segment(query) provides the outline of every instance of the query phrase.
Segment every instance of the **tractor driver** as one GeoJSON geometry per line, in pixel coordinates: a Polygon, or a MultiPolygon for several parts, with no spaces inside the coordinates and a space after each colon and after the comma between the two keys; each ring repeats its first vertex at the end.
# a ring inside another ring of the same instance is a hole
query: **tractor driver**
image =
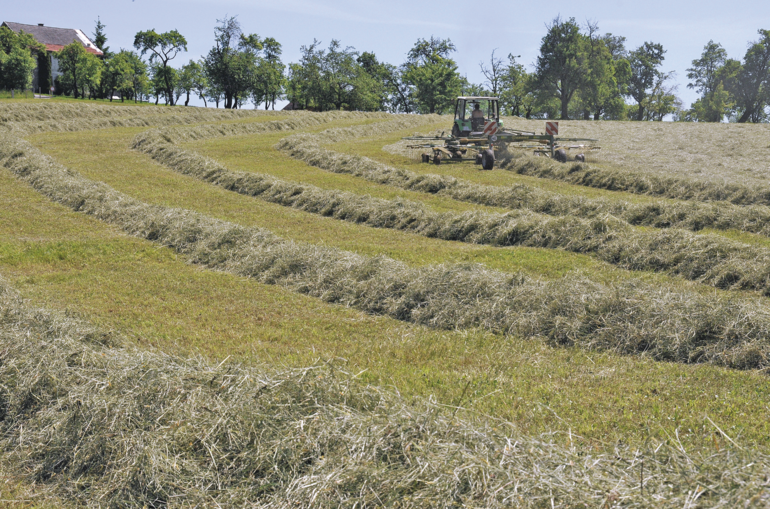
{"type": "Polygon", "coordinates": [[[484,118],[483,113],[480,109],[479,104],[475,103],[471,116],[472,119],[482,119],[484,118]]]}

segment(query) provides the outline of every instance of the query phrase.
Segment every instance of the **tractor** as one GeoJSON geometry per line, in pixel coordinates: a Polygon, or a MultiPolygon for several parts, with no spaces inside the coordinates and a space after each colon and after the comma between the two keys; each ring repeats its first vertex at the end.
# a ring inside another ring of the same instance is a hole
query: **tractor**
{"type": "Polygon", "coordinates": [[[485,170],[493,170],[496,159],[495,151],[511,149],[534,149],[535,155],[559,155],[572,148],[582,148],[595,151],[598,147],[583,144],[572,146],[559,144],[564,141],[597,141],[592,139],[564,138],[555,138],[558,131],[558,123],[550,123],[552,128],[555,124],[557,131],[540,134],[525,131],[505,130],[499,116],[499,101],[497,97],[463,96],[456,99],[454,118],[450,136],[416,136],[403,139],[420,141],[424,144],[409,145],[409,148],[430,148],[432,153],[422,153],[422,161],[437,164],[444,162],[458,162],[471,159],[485,170]]]}

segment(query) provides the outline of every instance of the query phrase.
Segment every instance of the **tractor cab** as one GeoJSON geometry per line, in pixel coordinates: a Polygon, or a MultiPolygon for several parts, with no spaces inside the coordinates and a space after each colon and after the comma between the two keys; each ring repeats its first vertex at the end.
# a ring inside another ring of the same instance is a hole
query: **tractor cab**
{"type": "Polygon", "coordinates": [[[485,133],[485,126],[489,126],[489,122],[492,121],[496,123],[495,132],[502,127],[499,120],[498,98],[494,97],[458,97],[456,102],[454,122],[452,130],[452,135],[456,138],[464,138],[479,137],[494,133],[485,133]]]}

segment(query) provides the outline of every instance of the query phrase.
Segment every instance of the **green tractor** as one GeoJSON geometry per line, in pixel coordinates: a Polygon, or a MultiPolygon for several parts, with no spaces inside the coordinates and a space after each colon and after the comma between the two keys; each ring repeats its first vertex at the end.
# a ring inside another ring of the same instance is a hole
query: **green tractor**
{"type": "Polygon", "coordinates": [[[456,101],[455,110],[454,121],[452,129],[452,136],[455,138],[480,138],[484,136],[492,136],[503,127],[499,118],[498,98],[494,97],[458,97],[456,101]]]}

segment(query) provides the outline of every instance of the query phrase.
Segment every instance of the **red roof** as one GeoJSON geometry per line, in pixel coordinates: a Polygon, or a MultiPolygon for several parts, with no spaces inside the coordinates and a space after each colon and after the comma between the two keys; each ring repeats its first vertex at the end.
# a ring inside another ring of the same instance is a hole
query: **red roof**
{"type": "MultiPolygon", "coordinates": [[[[65,47],[64,45],[46,44],[46,50],[52,52],[56,52],[60,51],[65,47]]],[[[103,56],[103,52],[96,48],[90,48],[86,47],[85,50],[90,53],[94,54],[98,56],[103,56]]]]}

